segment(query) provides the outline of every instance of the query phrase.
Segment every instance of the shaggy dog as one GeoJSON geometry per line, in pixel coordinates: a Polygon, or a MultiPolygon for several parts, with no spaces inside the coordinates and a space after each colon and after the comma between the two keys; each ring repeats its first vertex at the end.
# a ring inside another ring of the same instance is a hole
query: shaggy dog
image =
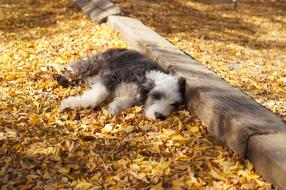
{"type": "Polygon", "coordinates": [[[164,120],[171,113],[184,103],[185,85],[185,78],[178,78],[167,73],[156,63],[145,56],[136,51],[132,50],[116,48],[117,49],[110,49],[102,53],[99,53],[90,58],[69,64],[66,70],[63,74],[56,76],[57,81],[64,87],[75,84],[76,81],[83,80],[91,89],[78,96],[74,96],[63,100],[61,104],[61,110],[68,108],[79,108],[96,107],[108,98],[112,99],[106,110],[111,114],[116,115],[120,113],[125,109],[137,105],[144,104],[144,112],[147,118],[155,120],[156,119],[164,120]]]}

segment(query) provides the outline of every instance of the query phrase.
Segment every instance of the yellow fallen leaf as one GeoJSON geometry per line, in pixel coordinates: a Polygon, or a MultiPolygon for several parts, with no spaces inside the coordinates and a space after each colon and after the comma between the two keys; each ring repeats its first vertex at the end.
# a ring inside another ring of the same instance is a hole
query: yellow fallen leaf
{"type": "Polygon", "coordinates": [[[87,190],[89,189],[94,185],[90,183],[85,181],[81,181],[76,185],[75,189],[78,190],[87,190]]]}
{"type": "Polygon", "coordinates": [[[63,167],[59,169],[58,172],[62,174],[67,174],[71,171],[70,170],[69,168],[63,168],[63,167]]]}
{"type": "Polygon", "coordinates": [[[134,108],[134,112],[137,113],[141,112],[142,110],[142,106],[135,106],[134,108]]]}
{"type": "Polygon", "coordinates": [[[31,181],[39,177],[38,175],[34,174],[30,174],[26,176],[27,180],[30,181],[31,181]]]}
{"type": "Polygon", "coordinates": [[[181,135],[174,135],[173,137],[172,135],[172,140],[175,141],[185,141],[189,140],[189,139],[181,135]]]}
{"type": "Polygon", "coordinates": [[[136,115],[133,113],[129,114],[123,119],[127,120],[134,119],[136,115]]]}
{"type": "Polygon", "coordinates": [[[193,133],[198,133],[200,131],[199,127],[195,126],[191,126],[187,128],[193,133]]]}
{"type": "Polygon", "coordinates": [[[220,172],[214,168],[211,168],[209,174],[210,172],[210,175],[216,179],[221,180],[226,180],[226,178],[222,175],[224,174],[220,172]]]}
{"type": "Polygon", "coordinates": [[[154,185],[149,189],[152,190],[164,190],[164,188],[163,188],[161,183],[154,185]]]}
{"type": "Polygon", "coordinates": [[[113,129],[113,125],[111,124],[106,124],[102,130],[102,133],[111,133],[113,129]]]}

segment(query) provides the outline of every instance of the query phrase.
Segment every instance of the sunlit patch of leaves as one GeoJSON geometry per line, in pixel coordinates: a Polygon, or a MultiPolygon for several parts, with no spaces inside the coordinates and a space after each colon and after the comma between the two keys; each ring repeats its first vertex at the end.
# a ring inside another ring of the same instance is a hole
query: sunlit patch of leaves
{"type": "Polygon", "coordinates": [[[125,188],[146,189],[161,189],[165,188],[176,189],[231,189],[271,189],[270,185],[266,183],[254,172],[251,164],[247,161],[240,160],[237,155],[220,146],[216,146],[207,133],[206,129],[196,117],[182,108],[165,121],[156,122],[147,120],[142,112],[142,107],[134,107],[115,117],[107,114],[104,108],[70,110],[63,112],[59,112],[59,103],[65,97],[83,92],[84,87],[68,88],[62,88],[53,80],[51,71],[46,68],[50,63],[61,64],[67,64],[70,60],[82,58],[98,51],[102,51],[111,47],[126,47],[125,43],[118,38],[118,34],[113,31],[105,24],[96,26],[66,0],[56,1],[36,1],[32,0],[18,1],[0,0],[1,16],[0,53],[0,189],[66,189],[70,188],[79,189],[121,189],[125,188]],[[51,16],[46,18],[47,14],[51,16]]]}

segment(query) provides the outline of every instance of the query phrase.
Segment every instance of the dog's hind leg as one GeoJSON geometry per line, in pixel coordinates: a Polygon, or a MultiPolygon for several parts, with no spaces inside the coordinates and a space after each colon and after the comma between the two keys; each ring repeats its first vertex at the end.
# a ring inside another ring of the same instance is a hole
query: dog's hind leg
{"type": "Polygon", "coordinates": [[[123,98],[118,97],[120,98],[116,98],[109,104],[107,109],[108,113],[113,114],[111,115],[116,115],[120,114],[123,110],[134,106],[135,105],[135,101],[134,98],[122,97],[123,98]]]}
{"type": "Polygon", "coordinates": [[[66,108],[80,108],[95,107],[97,106],[109,97],[110,93],[103,83],[100,81],[99,81],[93,85],[91,89],[83,93],[82,95],[70,97],[66,99],[63,100],[61,104],[60,109],[63,110],[66,108]]]}

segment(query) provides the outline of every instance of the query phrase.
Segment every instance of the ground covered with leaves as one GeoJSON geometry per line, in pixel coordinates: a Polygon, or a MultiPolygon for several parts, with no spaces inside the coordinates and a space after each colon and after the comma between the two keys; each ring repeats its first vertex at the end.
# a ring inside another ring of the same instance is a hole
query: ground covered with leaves
{"type": "Polygon", "coordinates": [[[232,85],[240,89],[261,104],[271,110],[286,121],[286,15],[286,5],[285,0],[238,0],[236,12],[230,0],[174,0],[155,1],[143,0],[115,0],[120,6],[126,15],[138,18],[147,25],[150,26],[177,46],[191,55],[209,68],[214,71],[232,85]]]}
{"type": "Polygon", "coordinates": [[[46,68],[50,63],[65,64],[74,59],[79,59],[98,51],[113,47],[126,47],[125,43],[105,24],[96,26],[67,0],[0,0],[0,155],[0,189],[136,189],[271,189],[270,185],[264,182],[261,177],[254,172],[251,164],[221,146],[216,146],[207,133],[206,129],[196,117],[183,109],[166,120],[158,122],[147,120],[142,113],[142,107],[135,107],[115,117],[108,115],[102,108],[72,110],[64,112],[59,112],[59,104],[62,99],[68,96],[80,93],[85,87],[68,88],[64,89],[53,80],[51,72],[46,68]]]}

